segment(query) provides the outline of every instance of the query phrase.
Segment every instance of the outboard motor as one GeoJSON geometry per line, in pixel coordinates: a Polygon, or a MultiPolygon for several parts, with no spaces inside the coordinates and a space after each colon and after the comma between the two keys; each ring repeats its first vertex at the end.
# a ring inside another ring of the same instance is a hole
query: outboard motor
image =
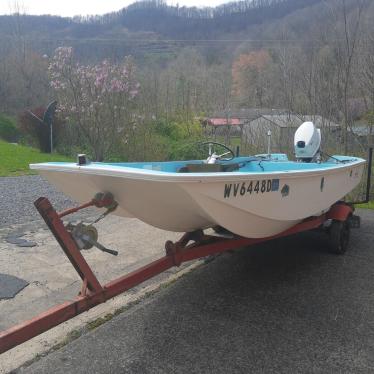
{"type": "Polygon", "coordinates": [[[313,122],[305,122],[295,131],[294,141],[295,155],[298,161],[305,162],[320,162],[320,156],[321,134],[320,129],[318,129],[314,126],[313,122]]]}

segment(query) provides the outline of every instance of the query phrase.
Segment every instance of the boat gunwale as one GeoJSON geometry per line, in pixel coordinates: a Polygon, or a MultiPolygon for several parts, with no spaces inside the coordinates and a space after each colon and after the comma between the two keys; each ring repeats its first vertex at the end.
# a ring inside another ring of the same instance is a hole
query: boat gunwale
{"type": "Polygon", "coordinates": [[[129,167],[109,165],[108,164],[102,165],[92,164],[81,166],[74,163],[67,163],[64,165],[59,165],[55,163],[46,163],[30,164],[30,169],[48,172],[63,172],[77,174],[84,174],[101,176],[118,177],[126,179],[139,180],[145,180],[159,182],[173,182],[206,183],[218,181],[231,181],[234,179],[238,181],[253,179],[268,179],[276,176],[289,178],[296,177],[310,177],[324,175],[328,172],[332,173],[339,172],[343,169],[347,169],[367,163],[364,159],[355,157],[352,162],[348,162],[334,165],[325,169],[290,170],[255,172],[250,171],[246,172],[228,172],[206,173],[179,173],[129,167]]]}

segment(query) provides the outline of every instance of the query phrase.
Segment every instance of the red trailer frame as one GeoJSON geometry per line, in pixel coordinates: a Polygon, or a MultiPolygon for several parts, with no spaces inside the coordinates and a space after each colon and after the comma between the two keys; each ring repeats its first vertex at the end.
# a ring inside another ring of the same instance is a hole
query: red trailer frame
{"type": "Polygon", "coordinates": [[[94,199],[88,203],[58,214],[47,198],[41,197],[34,204],[82,280],[82,289],[74,300],[58,305],[31,319],[0,333],[0,354],[66,321],[88,310],[93,307],[110,299],[157,275],[174,266],[178,266],[184,262],[242,247],[249,246],[270,240],[321,227],[327,220],[332,220],[338,223],[346,223],[353,214],[354,207],[343,202],[339,202],[332,206],[329,211],[317,217],[311,217],[283,232],[271,237],[256,239],[245,238],[236,236],[232,238],[225,238],[213,235],[207,235],[201,230],[184,234],[179,241],[174,243],[170,241],[165,242],[166,256],[154,261],[143,267],[103,285],[98,280],[83,256],[76,242],[60,218],[89,206],[104,207],[113,206],[113,201],[109,199],[94,199]]]}

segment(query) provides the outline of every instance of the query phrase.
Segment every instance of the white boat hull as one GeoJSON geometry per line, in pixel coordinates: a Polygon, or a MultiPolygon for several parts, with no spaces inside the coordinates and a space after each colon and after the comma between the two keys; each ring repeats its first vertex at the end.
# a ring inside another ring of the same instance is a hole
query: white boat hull
{"type": "Polygon", "coordinates": [[[333,168],[318,170],[260,173],[217,173],[209,175],[196,173],[183,174],[140,171],[133,168],[99,168],[94,164],[81,167],[71,164],[64,166],[45,164],[30,165],[33,169],[37,169],[39,173],[67,195],[82,203],[86,202],[98,192],[111,192],[119,204],[114,214],[129,217],[135,217],[151,225],[170,231],[187,232],[219,225],[241,236],[254,238],[267,237],[277,234],[291,227],[307,217],[320,214],[355,188],[361,180],[365,161],[359,160],[348,164],[340,164],[333,168]]]}

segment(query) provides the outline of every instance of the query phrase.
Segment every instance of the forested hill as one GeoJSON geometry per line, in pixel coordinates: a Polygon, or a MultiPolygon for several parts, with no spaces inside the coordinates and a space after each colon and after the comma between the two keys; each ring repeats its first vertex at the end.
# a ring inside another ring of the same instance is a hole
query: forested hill
{"type": "MultiPolygon", "coordinates": [[[[9,16],[0,16],[0,53],[6,55],[14,46],[15,40],[23,41],[37,53],[49,55],[57,47],[61,45],[74,46],[77,56],[88,60],[101,59],[107,57],[117,59],[127,55],[132,55],[142,64],[148,58],[166,61],[178,54],[180,50],[186,47],[195,47],[212,62],[229,58],[242,45],[242,41],[258,40],[259,44],[251,44],[259,49],[262,45],[261,41],[265,40],[267,48],[270,40],[276,40],[285,37],[289,40],[314,39],[322,40],[326,35],[326,29],[333,19],[328,9],[343,0],[248,0],[228,3],[214,8],[204,8],[169,6],[162,0],[149,0],[135,3],[119,11],[99,16],[79,16],[68,18],[47,15],[39,16],[16,14],[9,16]]],[[[357,0],[345,0],[347,13],[353,12],[357,4],[357,0]]]]}
{"type": "Polygon", "coordinates": [[[229,3],[213,8],[196,8],[168,6],[163,1],[145,1],[137,2],[117,12],[110,13],[102,16],[76,17],[72,19],[53,16],[34,16],[24,15],[0,17],[0,34],[14,34],[14,29],[20,22],[23,30],[17,30],[29,34],[37,34],[46,36],[73,37],[94,37],[105,34],[118,34],[120,28],[126,28],[129,32],[149,31],[175,39],[200,39],[208,36],[212,38],[227,33],[242,31],[250,26],[279,19],[298,10],[321,2],[321,0],[249,0],[229,3]]]}
{"type": "Polygon", "coordinates": [[[131,33],[144,32],[150,32],[173,39],[203,39],[220,37],[226,33],[241,32],[252,26],[279,19],[299,10],[321,2],[323,0],[249,0],[229,3],[213,8],[204,8],[169,6],[158,0],[137,2],[119,11],[100,16],[65,18],[45,15],[41,16],[22,15],[10,16],[0,16],[0,35],[11,35],[15,32],[21,32],[30,37],[34,36],[50,38],[54,37],[63,38],[88,38],[116,36],[125,35],[126,31],[131,33]]]}
{"type": "Polygon", "coordinates": [[[222,5],[215,8],[196,8],[169,6],[160,1],[149,1],[137,2],[120,11],[100,17],[93,17],[80,20],[92,23],[122,26],[132,31],[151,31],[175,39],[188,39],[193,38],[200,39],[208,37],[213,38],[226,33],[236,32],[245,30],[250,26],[281,18],[299,9],[321,2],[320,0],[248,0],[247,1],[233,2],[222,5]]]}

